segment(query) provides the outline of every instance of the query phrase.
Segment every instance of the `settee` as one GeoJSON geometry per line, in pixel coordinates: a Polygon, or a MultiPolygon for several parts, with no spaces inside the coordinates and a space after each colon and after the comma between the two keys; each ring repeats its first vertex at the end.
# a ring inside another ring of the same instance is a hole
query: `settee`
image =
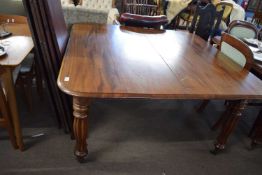
{"type": "Polygon", "coordinates": [[[63,9],[65,20],[68,26],[69,26],[76,23],[98,23],[105,24],[105,23],[109,24],[113,24],[113,21],[119,16],[119,12],[118,11],[114,6],[114,0],[81,0],[75,7],[75,5],[72,0],[61,0],[61,2],[63,9]]]}

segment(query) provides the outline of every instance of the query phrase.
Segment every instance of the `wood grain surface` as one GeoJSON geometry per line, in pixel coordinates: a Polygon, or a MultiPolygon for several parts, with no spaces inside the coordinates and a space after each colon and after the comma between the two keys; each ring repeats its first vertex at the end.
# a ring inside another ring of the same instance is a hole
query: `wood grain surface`
{"type": "Polygon", "coordinates": [[[8,23],[10,24],[6,25],[6,29],[7,31],[12,33],[12,36],[31,36],[31,33],[29,27],[27,23],[23,24],[19,23],[8,23]]]}
{"type": "Polygon", "coordinates": [[[262,81],[255,76],[243,68],[243,70],[226,56],[199,37],[190,33],[181,31],[164,31],[150,30],[138,28],[131,28],[109,25],[87,24],[78,24],[73,26],[69,43],[66,51],[58,80],[59,87],[66,93],[76,97],[99,98],[164,98],[187,99],[262,99],[262,81]]]}
{"type": "Polygon", "coordinates": [[[2,42],[8,45],[6,46],[7,54],[3,56],[0,57],[0,65],[3,66],[9,66],[14,67],[19,65],[33,48],[34,46],[33,42],[31,37],[23,36],[13,36],[3,40],[0,40],[0,44],[2,42]]]}

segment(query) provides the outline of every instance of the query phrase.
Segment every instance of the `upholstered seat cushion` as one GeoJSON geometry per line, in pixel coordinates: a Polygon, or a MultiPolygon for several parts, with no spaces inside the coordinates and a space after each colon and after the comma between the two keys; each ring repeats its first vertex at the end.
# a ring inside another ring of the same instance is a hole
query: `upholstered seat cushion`
{"type": "Polygon", "coordinates": [[[238,50],[232,46],[225,42],[222,42],[220,48],[221,46],[221,52],[223,53],[227,56],[233,61],[239,65],[244,68],[244,67],[246,63],[246,59],[242,52],[238,50]]]}
{"type": "Polygon", "coordinates": [[[146,27],[152,27],[152,28],[167,24],[168,22],[167,17],[163,15],[157,16],[149,16],[126,13],[123,13],[120,17],[119,21],[129,26],[146,27]]]}
{"type": "Polygon", "coordinates": [[[241,26],[237,26],[233,28],[232,28],[230,32],[229,33],[234,36],[242,40],[245,38],[256,38],[256,34],[255,31],[249,28],[241,26]]]}

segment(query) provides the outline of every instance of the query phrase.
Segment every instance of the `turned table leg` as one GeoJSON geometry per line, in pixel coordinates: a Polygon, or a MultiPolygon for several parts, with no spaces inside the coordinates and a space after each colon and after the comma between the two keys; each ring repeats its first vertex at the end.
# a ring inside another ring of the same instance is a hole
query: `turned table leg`
{"type": "Polygon", "coordinates": [[[73,107],[74,113],[73,111],[74,119],[73,128],[76,142],[75,149],[74,153],[79,162],[84,162],[86,157],[87,157],[88,152],[87,147],[87,142],[88,122],[88,111],[90,103],[90,100],[85,98],[74,97],[73,100],[73,107]]]}
{"type": "Polygon", "coordinates": [[[224,124],[220,133],[215,143],[215,149],[212,151],[211,152],[215,154],[222,150],[226,149],[225,148],[226,143],[228,138],[235,128],[239,120],[242,115],[242,112],[245,108],[248,102],[246,101],[248,100],[238,100],[231,103],[234,103],[231,109],[232,110],[231,115],[228,115],[229,118],[228,119],[224,124]]]}

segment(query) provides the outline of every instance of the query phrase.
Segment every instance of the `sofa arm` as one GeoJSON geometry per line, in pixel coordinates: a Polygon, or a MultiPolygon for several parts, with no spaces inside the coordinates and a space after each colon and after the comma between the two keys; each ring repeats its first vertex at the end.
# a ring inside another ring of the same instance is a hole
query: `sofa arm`
{"type": "Polygon", "coordinates": [[[114,24],[114,21],[119,18],[120,14],[119,16],[119,12],[118,9],[114,8],[113,8],[109,10],[107,21],[107,24],[114,24]]]}

